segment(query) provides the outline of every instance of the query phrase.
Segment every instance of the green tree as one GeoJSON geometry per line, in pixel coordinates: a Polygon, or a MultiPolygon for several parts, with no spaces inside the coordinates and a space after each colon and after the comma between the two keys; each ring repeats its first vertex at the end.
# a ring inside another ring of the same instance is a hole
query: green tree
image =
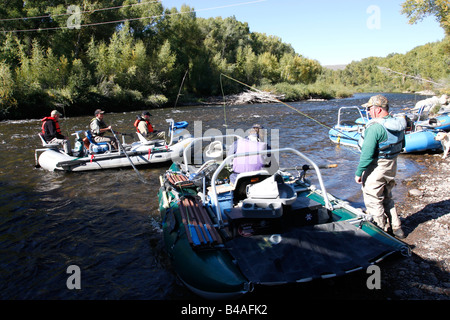
{"type": "Polygon", "coordinates": [[[434,16],[441,25],[441,26],[445,31],[447,36],[450,36],[450,6],[448,0],[432,0],[426,1],[410,0],[406,0],[402,5],[402,13],[407,15],[410,24],[413,24],[423,20],[426,16],[434,16]]]}

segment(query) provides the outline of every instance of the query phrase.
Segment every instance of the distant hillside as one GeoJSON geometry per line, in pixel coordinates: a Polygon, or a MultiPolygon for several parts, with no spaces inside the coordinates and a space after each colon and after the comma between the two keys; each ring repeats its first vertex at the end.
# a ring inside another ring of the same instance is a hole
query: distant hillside
{"type": "Polygon", "coordinates": [[[431,90],[439,92],[442,94],[450,92],[450,70],[448,67],[448,51],[450,39],[446,37],[444,40],[430,43],[416,47],[404,54],[392,53],[385,57],[371,57],[365,58],[359,61],[354,61],[345,66],[334,65],[332,66],[324,66],[324,81],[332,84],[341,85],[345,87],[352,87],[360,91],[368,92],[373,91],[396,92],[414,92],[426,90],[431,90]]]}
{"type": "Polygon", "coordinates": [[[325,68],[333,70],[344,70],[347,65],[346,64],[344,65],[328,65],[322,66],[325,68]]]}

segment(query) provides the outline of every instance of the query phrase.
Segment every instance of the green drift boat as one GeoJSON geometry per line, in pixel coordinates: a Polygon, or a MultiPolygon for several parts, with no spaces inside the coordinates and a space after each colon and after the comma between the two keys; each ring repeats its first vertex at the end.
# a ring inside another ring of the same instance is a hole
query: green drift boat
{"type": "MultiPolygon", "coordinates": [[[[344,275],[366,268],[395,253],[410,255],[410,249],[406,244],[384,232],[369,221],[369,217],[360,210],[326,192],[319,167],[302,153],[294,149],[262,150],[230,154],[223,160],[223,144],[218,140],[228,136],[218,136],[210,146],[219,147],[215,156],[204,162],[200,167],[188,164],[187,155],[190,145],[185,149],[182,163],[173,163],[160,179],[161,185],[158,194],[165,246],[178,276],[189,289],[200,296],[210,299],[226,299],[235,298],[252,291],[258,286],[268,286],[298,283],[344,275]],[[286,154],[306,162],[299,170],[279,169],[270,171],[265,169],[239,173],[233,183],[229,180],[233,174],[232,162],[237,158],[270,156],[286,154]],[[305,178],[306,172],[313,169],[319,184],[318,189],[305,178]]],[[[244,139],[235,135],[236,140],[244,139]]],[[[196,142],[199,138],[191,142],[191,146],[196,142]]]]}

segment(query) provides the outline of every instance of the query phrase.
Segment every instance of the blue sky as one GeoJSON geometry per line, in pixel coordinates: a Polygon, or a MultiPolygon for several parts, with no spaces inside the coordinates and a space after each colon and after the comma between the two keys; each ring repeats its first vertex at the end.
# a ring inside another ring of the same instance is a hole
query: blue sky
{"type": "Polygon", "coordinates": [[[296,52],[308,58],[317,60],[323,65],[345,64],[372,56],[384,57],[391,53],[405,53],[417,46],[444,39],[444,32],[434,17],[430,17],[414,25],[410,25],[406,16],[401,13],[401,4],[404,0],[229,0],[161,0],[163,6],[167,8],[177,7],[179,10],[182,4],[187,4],[197,10],[197,17],[207,18],[220,16],[224,18],[234,15],[237,20],[248,23],[251,32],[258,32],[280,37],[283,42],[291,44],[296,52]]]}

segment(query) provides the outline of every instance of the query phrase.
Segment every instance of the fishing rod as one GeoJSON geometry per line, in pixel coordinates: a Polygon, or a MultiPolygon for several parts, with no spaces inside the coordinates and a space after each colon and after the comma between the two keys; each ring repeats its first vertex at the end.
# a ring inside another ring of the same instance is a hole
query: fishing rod
{"type": "Polygon", "coordinates": [[[182,88],[184,84],[184,82],[189,70],[189,68],[188,68],[185,73],[180,86],[177,96],[174,107],[175,108],[177,104],[179,97],[181,93],[182,88]]]}
{"type": "Polygon", "coordinates": [[[119,145],[119,146],[123,151],[130,163],[136,173],[141,181],[146,184],[148,184],[148,181],[144,179],[144,178],[137,169],[128,155],[120,141],[117,137],[116,134],[112,128],[110,129],[113,135],[117,141],[119,145]]]}
{"type": "MultiPolygon", "coordinates": [[[[341,131],[331,127],[319,121],[305,113],[295,108],[280,100],[275,97],[271,98],[277,102],[282,104],[295,111],[315,122],[324,127],[328,129],[333,129],[345,136],[349,139],[351,140],[358,141],[358,140],[348,135],[341,131]]],[[[261,92],[262,91],[254,87],[244,83],[225,74],[221,73],[220,75],[225,77],[240,84],[249,88],[257,92],[261,92]]],[[[225,98],[224,100],[224,109],[225,107],[225,98]]],[[[221,87],[222,85],[222,80],[221,82],[221,87]]],[[[222,95],[223,93],[223,88],[222,90],[222,95]]],[[[226,122],[226,117],[225,120],[226,122]]]]}

